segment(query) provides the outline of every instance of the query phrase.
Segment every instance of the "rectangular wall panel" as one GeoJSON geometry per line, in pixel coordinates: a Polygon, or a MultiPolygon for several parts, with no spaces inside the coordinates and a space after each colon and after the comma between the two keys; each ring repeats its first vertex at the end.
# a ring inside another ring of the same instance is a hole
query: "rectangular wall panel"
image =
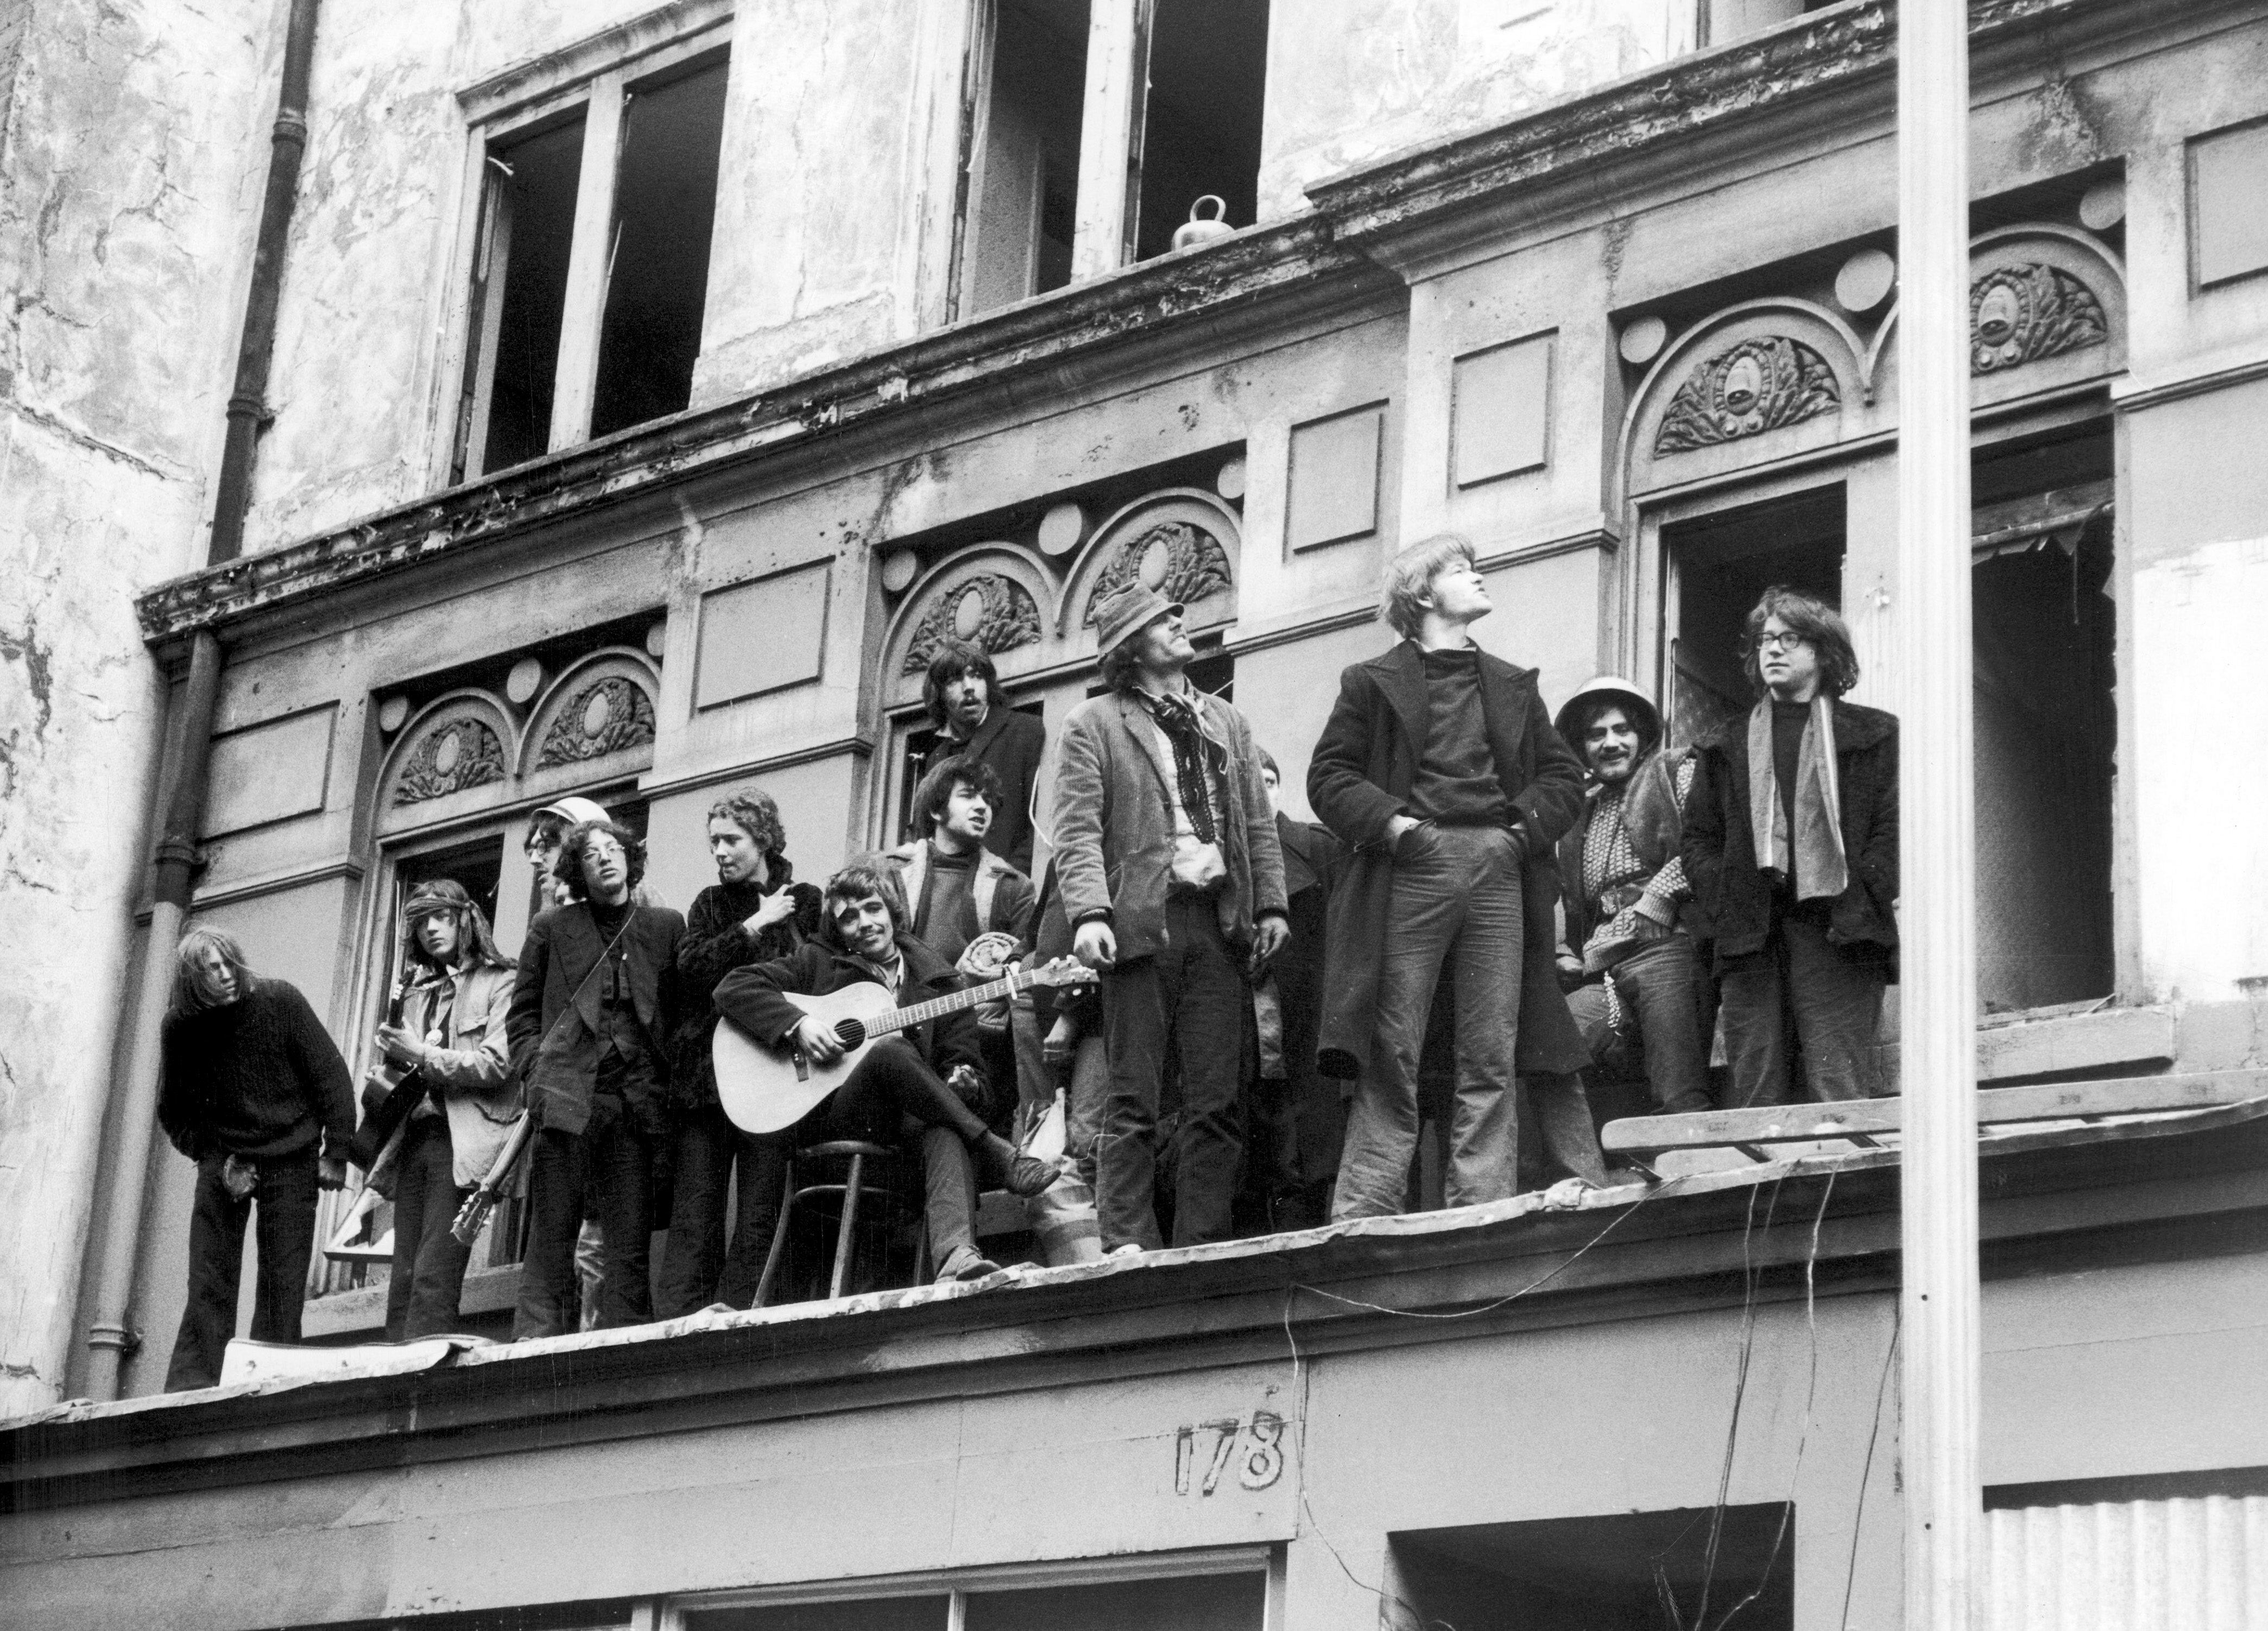
{"type": "Polygon", "coordinates": [[[1989,1631],[2247,1631],[2268,1622],[2268,1496],[2214,1496],[2007,1509],[1985,1513],[1985,1625],[1989,1631]]]}
{"type": "Polygon", "coordinates": [[[1385,403],[1375,403],[1292,428],[1286,534],[1289,548],[1295,551],[1366,535],[1376,530],[1385,403]]]}
{"type": "Polygon", "coordinates": [[[2196,138],[2191,144],[2191,215],[2196,279],[2200,287],[2268,269],[2268,122],[2260,122],[2196,138]]]}
{"type": "Polygon", "coordinates": [[[1548,459],[1552,335],[1546,332],[1459,357],[1453,365],[1453,477],[1457,487],[1467,487],[1545,465],[1548,459]]]}
{"type": "Polygon", "coordinates": [[[326,705],[214,738],[210,753],[204,837],[217,837],[321,810],[324,806],[336,705],[326,705]]]}
{"type": "Polygon", "coordinates": [[[701,601],[694,705],[705,708],[816,680],[821,674],[829,575],[828,563],[821,561],[711,592],[701,601]]]}

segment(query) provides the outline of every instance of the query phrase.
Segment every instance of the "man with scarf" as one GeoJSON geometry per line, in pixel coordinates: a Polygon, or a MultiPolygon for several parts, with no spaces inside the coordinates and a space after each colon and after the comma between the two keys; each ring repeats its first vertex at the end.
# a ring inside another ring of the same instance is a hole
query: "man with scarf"
{"type": "Polygon", "coordinates": [[[1111,690],[1074,709],[1063,727],[1056,782],[1056,858],[1060,890],[1079,959],[1101,972],[1109,1081],[1098,1158],[1099,1227],[1107,1253],[1158,1250],[1165,1244],[1153,1207],[1158,1118],[1170,1049],[1179,1059],[1183,1111],[1174,1139],[1174,1246],[1228,1238],[1242,1146],[1240,1082],[1248,981],[1285,943],[1289,933],[1281,849],[1249,725],[1233,705],[1192,689],[1185,672],[1195,653],[1182,627],[1183,609],[1137,581],[1104,599],[1094,614],[1102,676],[1111,690]]]}
{"type": "Polygon", "coordinates": [[[1785,1103],[1791,1094],[1791,1053],[1800,1049],[1806,1090],[1818,1101],[1860,1098],[1874,1090],[1875,1039],[1883,988],[1896,977],[1895,904],[1899,888],[1896,719],[1889,713],[1841,701],[1859,674],[1847,625],[1831,609],[1810,595],[1778,585],[1766,590],[1747,620],[1744,663],[1758,700],[1700,746],[1698,773],[1686,808],[1682,856],[1714,947],[1731,1081],[1730,1107],[1785,1103]]]}

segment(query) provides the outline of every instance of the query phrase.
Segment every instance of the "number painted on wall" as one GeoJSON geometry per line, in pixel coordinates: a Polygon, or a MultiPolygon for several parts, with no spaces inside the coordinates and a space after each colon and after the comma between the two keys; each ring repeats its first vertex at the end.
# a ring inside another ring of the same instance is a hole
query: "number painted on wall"
{"type": "Polygon", "coordinates": [[[1275,1484],[1284,1470],[1284,1419],[1270,1411],[1255,1410],[1248,1421],[1226,1418],[1182,1426],[1175,1435],[1174,1489],[1177,1495],[1212,1496],[1233,1465],[1237,1483],[1247,1491],[1260,1491],[1275,1484]]]}

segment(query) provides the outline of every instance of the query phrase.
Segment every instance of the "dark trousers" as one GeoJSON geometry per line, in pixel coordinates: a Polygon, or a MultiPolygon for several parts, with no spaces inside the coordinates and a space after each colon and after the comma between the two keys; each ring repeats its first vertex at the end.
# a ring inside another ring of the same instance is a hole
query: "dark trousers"
{"type": "Polygon", "coordinates": [[[579,1325],[575,1253],[587,1191],[603,1236],[603,1281],[598,1328],[647,1324],[652,1317],[650,1251],[653,1143],[620,1116],[600,1114],[579,1134],[543,1127],[534,1136],[530,1154],[528,1238],[513,1329],[514,1340],[576,1332],[579,1325]]]}
{"type": "Polygon", "coordinates": [[[846,1138],[917,1148],[922,1161],[931,1257],[940,1265],[958,1245],[974,1245],[976,1151],[988,1130],[983,1119],[937,1074],[909,1042],[892,1037],[876,1044],[834,1095],[797,1125],[793,1135],[799,1145],[846,1138]]]}
{"type": "Polygon", "coordinates": [[[470,1260],[471,1246],[458,1243],[449,1229],[469,1190],[454,1185],[453,1152],[446,1118],[437,1116],[414,1116],[406,1125],[396,1162],[394,1195],[394,1248],[387,1290],[386,1330],[388,1340],[396,1341],[454,1331],[458,1324],[461,1286],[470,1260]]]}
{"type": "Polygon", "coordinates": [[[1166,948],[1115,970],[1101,981],[1109,1073],[1097,1164],[1100,1234],[1105,1251],[1130,1243],[1151,1251],[1163,1247],[1153,1202],[1157,1162],[1157,1122],[1169,1049],[1180,1061],[1182,1109],[1171,1154],[1175,1177],[1174,1246],[1230,1238],[1242,1140],[1240,1084],[1248,984],[1220,928],[1216,904],[1207,896],[1177,890],[1167,898],[1166,948]]]}
{"type": "MultiPolygon", "coordinates": [[[[1692,939],[1679,932],[1638,948],[1613,966],[1607,975],[1638,1040],[1651,1096],[1661,1113],[1682,1113],[1713,1110],[1707,1078],[1708,1033],[1704,1030],[1701,970],[1692,939]]],[[[1584,985],[1569,995],[1569,1006],[1595,1059],[1603,1058],[1616,1038],[1609,1023],[1604,983],[1584,985]]]]}
{"type": "Polygon", "coordinates": [[[317,1152],[313,1146],[283,1156],[257,1158],[258,1179],[252,1195],[242,1201],[231,1197],[222,1181],[223,1155],[210,1155],[200,1162],[190,1224],[188,1299],[167,1370],[166,1391],[217,1386],[227,1344],[235,1329],[246,1227],[257,1206],[255,1304],[249,1336],[255,1340],[291,1344],[299,1341],[307,1272],[313,1251],[317,1192],[317,1152]]]}
{"type": "Polygon", "coordinates": [[[1733,1108],[1786,1103],[1790,1096],[1792,1044],[1801,1048],[1805,1089],[1812,1100],[1834,1101],[1869,1096],[1875,1091],[1875,1044],[1888,971],[1884,963],[1864,953],[1854,957],[1828,941],[1825,925],[1807,912],[1779,913],[1765,947],[1755,956],[1727,961],[1719,980],[1733,1108]]]}
{"type": "Polygon", "coordinates": [[[782,1204],[791,1141],[784,1134],[756,1135],[744,1133],[716,1105],[681,1113],[673,1133],[674,1187],[671,1216],[660,1275],[658,1312],[663,1319],[682,1317],[720,1300],[740,1310],[752,1306],[782,1204]],[[726,1211],[737,1165],[737,1216],[727,1244],[726,1211]]]}
{"type": "Polygon", "coordinates": [[[1506,1199],[1518,1191],[1518,1105],[1514,1080],[1523,957],[1524,905],[1520,849],[1508,831],[1492,828],[1442,828],[1429,824],[1406,835],[1395,860],[1380,979],[1377,1043],[1354,1094],[1332,1207],[1333,1220],[1392,1214],[1402,1210],[1419,1126],[1418,1072],[1436,984],[1446,971],[1452,983],[1455,1018],[1455,1073],[1448,1159],[1444,1174],[1445,1203],[1453,1207],[1506,1199]]]}

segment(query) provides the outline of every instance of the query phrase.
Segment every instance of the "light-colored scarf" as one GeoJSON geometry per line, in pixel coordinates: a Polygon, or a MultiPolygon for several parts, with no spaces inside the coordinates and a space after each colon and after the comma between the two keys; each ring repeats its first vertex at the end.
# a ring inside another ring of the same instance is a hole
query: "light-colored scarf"
{"type": "Polygon", "coordinates": [[[1794,803],[1794,831],[1791,834],[1777,782],[1771,702],[1768,696],[1755,705],[1748,721],[1749,773],[1752,835],[1759,867],[1794,881],[1798,899],[1835,898],[1848,886],[1848,866],[1841,830],[1836,742],[1830,700],[1824,693],[1815,696],[1800,743],[1794,803]]]}

